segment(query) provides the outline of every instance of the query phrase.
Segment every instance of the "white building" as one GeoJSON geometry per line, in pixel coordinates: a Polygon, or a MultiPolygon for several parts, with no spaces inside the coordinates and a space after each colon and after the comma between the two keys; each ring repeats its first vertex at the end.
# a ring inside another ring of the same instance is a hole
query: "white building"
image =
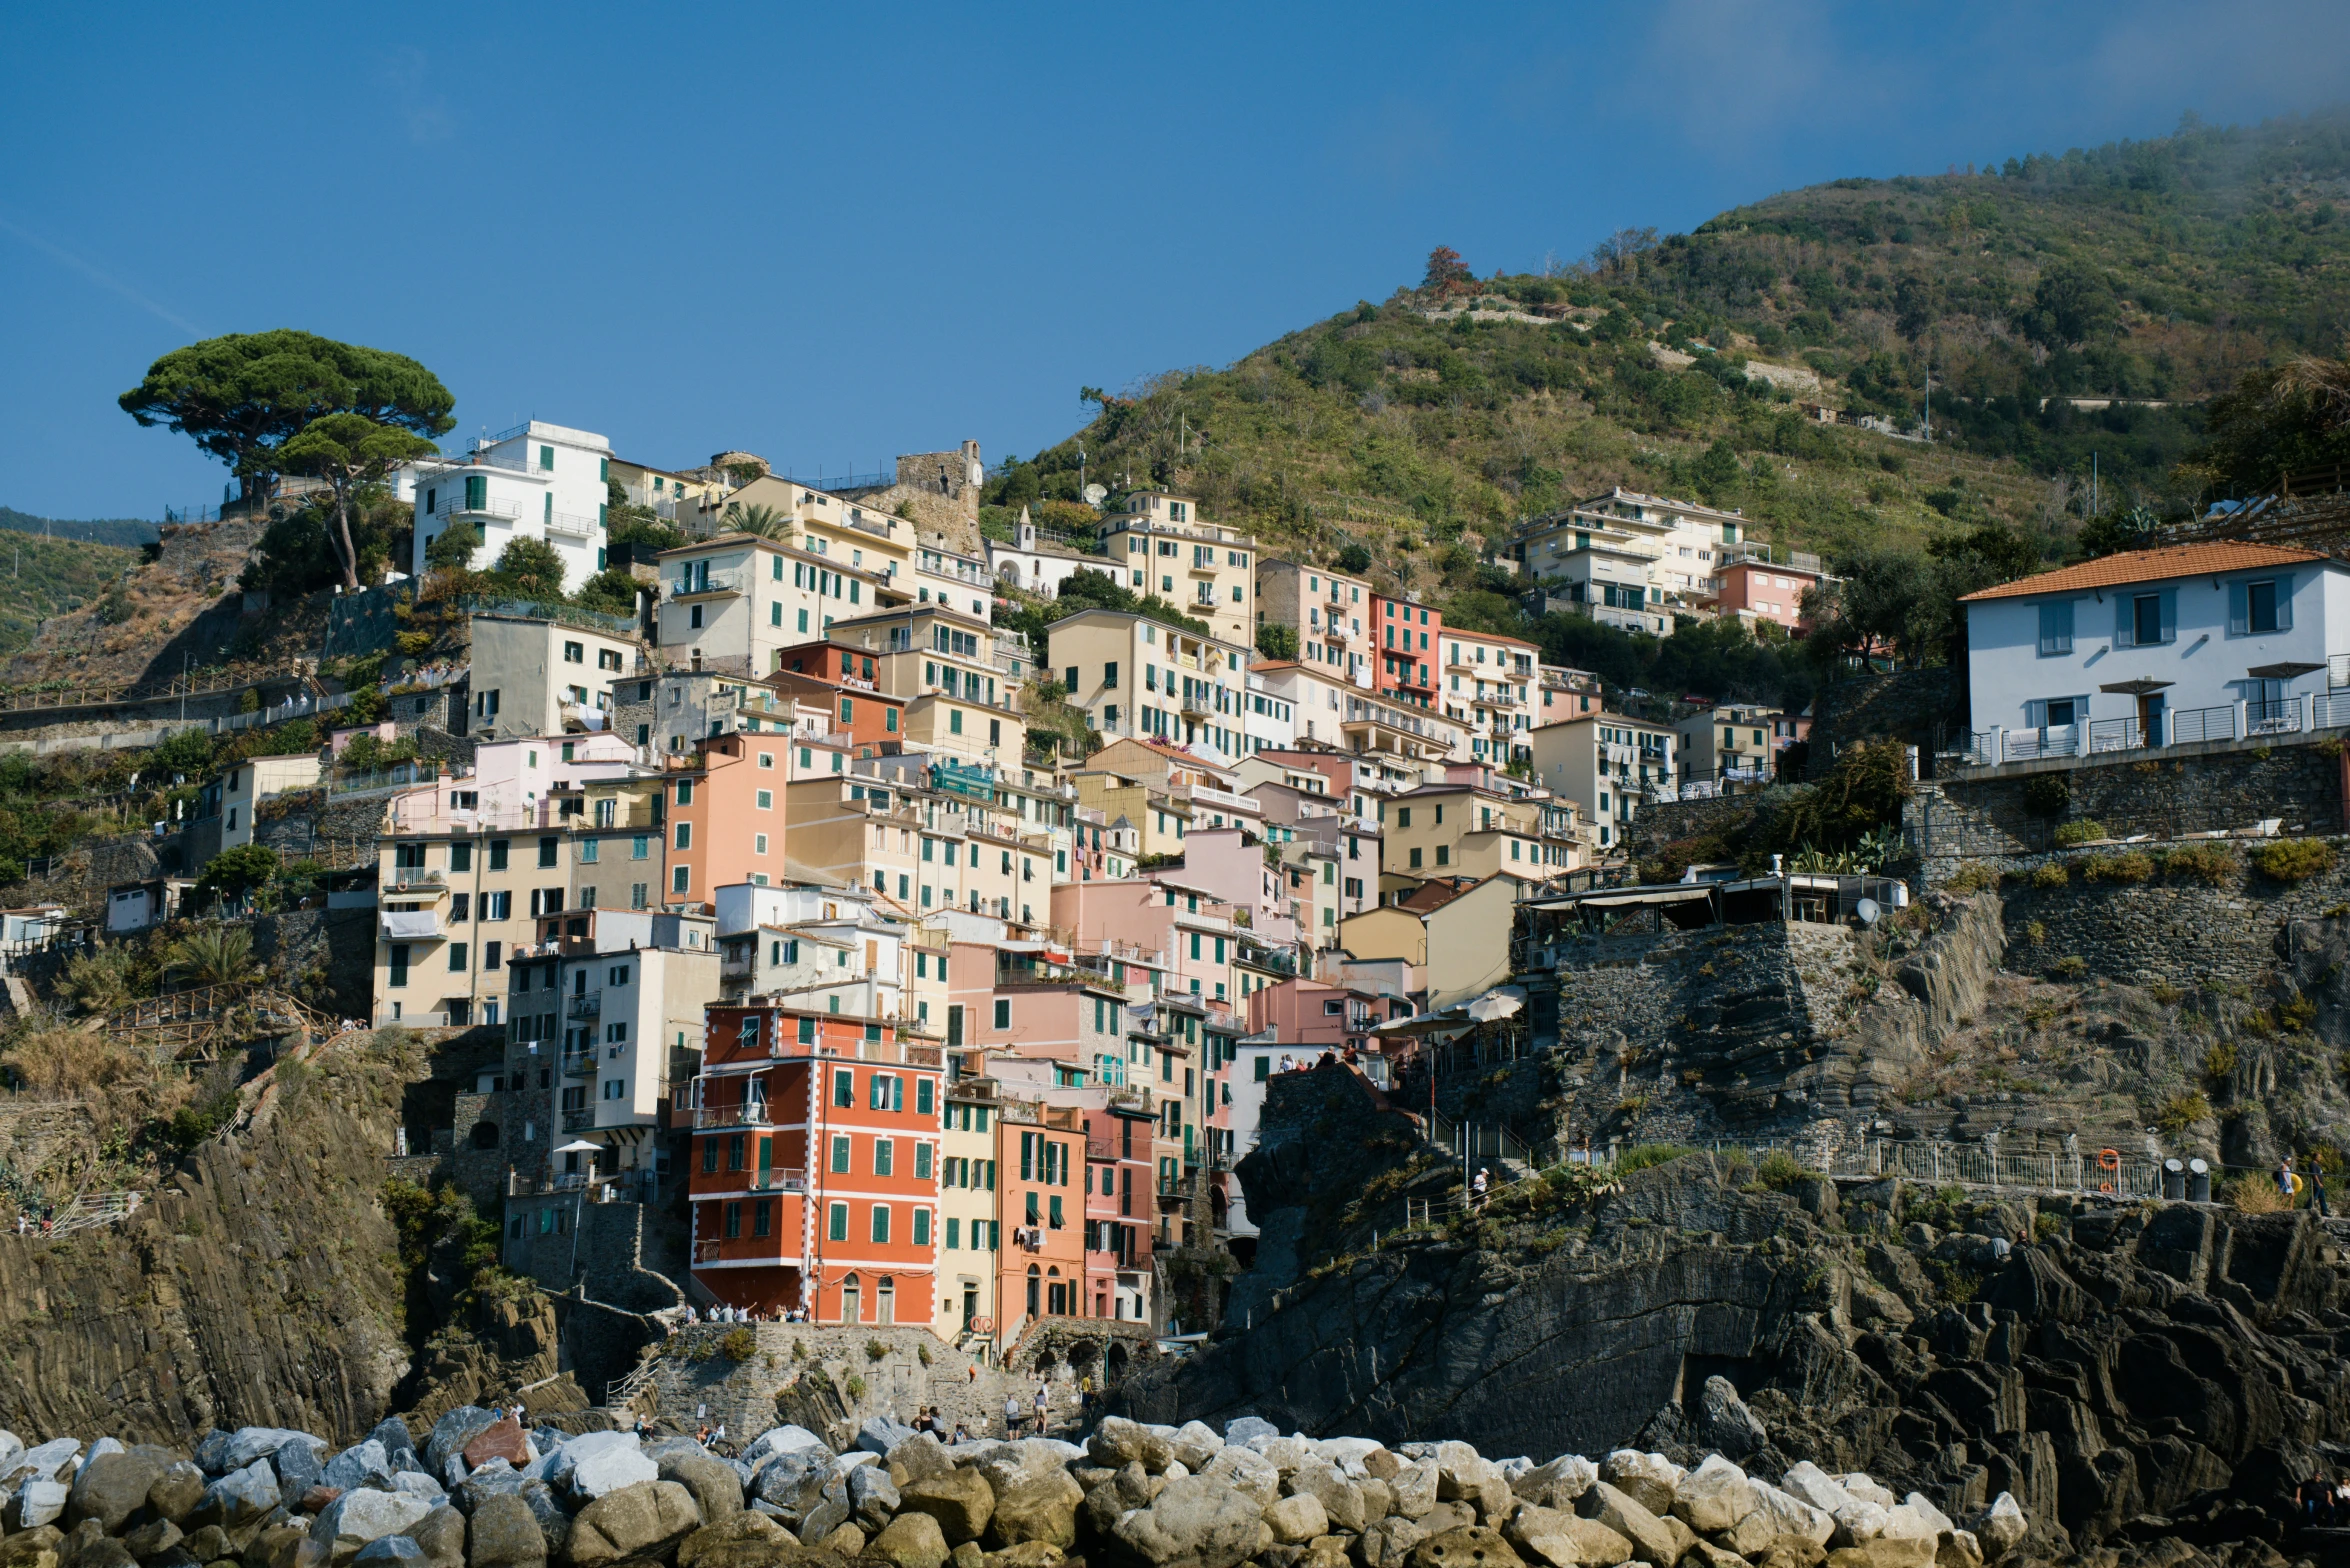
{"type": "Polygon", "coordinates": [[[1986,763],[2292,732],[2341,721],[2330,712],[2334,685],[2350,682],[2350,658],[2332,649],[2335,640],[2350,640],[2350,569],[2310,550],[2217,541],[2116,554],[1977,592],[1966,597],[1972,752],[1986,763]]]}
{"type": "Polygon", "coordinates": [[[1247,673],[1243,729],[1246,752],[1251,755],[1270,749],[1285,749],[1295,744],[1298,734],[1295,703],[1289,698],[1274,691],[1263,673],[1252,667],[1247,673]]]}
{"type": "Polygon", "coordinates": [[[563,588],[571,592],[606,565],[604,530],[611,447],[602,435],[532,420],[493,437],[478,440],[464,453],[411,465],[415,513],[410,573],[423,574],[428,545],[456,523],[471,523],[484,540],[471,560],[476,569],[493,566],[509,543],[518,538],[540,540],[554,548],[564,565],[563,588]]]}
{"type": "Polygon", "coordinates": [[[1119,580],[1108,557],[1094,552],[1079,551],[1040,537],[1025,505],[1015,526],[1012,543],[986,541],[987,565],[992,578],[1008,587],[1054,596],[1069,577],[1080,571],[1092,570],[1119,580]]]}
{"type": "Polygon", "coordinates": [[[1528,753],[1538,780],[1556,794],[1577,803],[1596,828],[1601,848],[1618,847],[1641,799],[1668,800],[1679,799],[1675,757],[1676,732],[1671,726],[1602,710],[1570,720],[1535,727],[1527,736],[1528,753]]]}

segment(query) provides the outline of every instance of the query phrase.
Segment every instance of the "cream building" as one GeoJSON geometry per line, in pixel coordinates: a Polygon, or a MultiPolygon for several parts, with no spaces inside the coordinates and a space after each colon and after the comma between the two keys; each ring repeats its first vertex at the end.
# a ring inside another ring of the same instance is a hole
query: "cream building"
{"type": "Polygon", "coordinates": [[[1261,559],[1257,576],[1257,625],[1288,625],[1296,630],[1299,662],[1343,684],[1366,690],[1375,686],[1377,628],[1371,618],[1375,595],[1367,581],[1292,560],[1261,559]]]}
{"type": "Polygon", "coordinates": [[[1137,614],[1089,608],[1052,624],[1046,669],[1061,676],[1071,704],[1083,710],[1100,736],[1146,738],[1199,751],[1208,761],[1229,766],[1248,753],[1245,728],[1249,651],[1243,642],[1189,633],[1137,614]]]}
{"type": "Polygon", "coordinates": [[[1670,726],[1603,710],[1577,719],[1535,727],[1526,738],[1534,776],[1553,792],[1577,803],[1596,827],[1599,845],[1605,850],[1618,847],[1641,799],[1677,800],[1676,731],[1670,726]]]}
{"type": "Polygon", "coordinates": [[[1253,646],[1256,546],[1251,536],[1200,520],[1195,501],[1165,493],[1144,491],[1127,497],[1128,510],[1105,516],[1099,527],[1108,568],[1134,592],[1158,595],[1181,608],[1185,614],[1205,620],[1214,638],[1244,647],[1253,646]]]}

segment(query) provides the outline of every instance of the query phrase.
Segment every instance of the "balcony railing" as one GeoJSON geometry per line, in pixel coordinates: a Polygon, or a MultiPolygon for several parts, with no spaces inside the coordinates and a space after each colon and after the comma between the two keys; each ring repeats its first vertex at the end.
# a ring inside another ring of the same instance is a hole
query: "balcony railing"
{"type": "Polygon", "coordinates": [[[697,1130],[737,1127],[764,1127],[774,1125],[770,1106],[764,1100],[715,1106],[698,1106],[691,1109],[693,1127],[697,1130]]]}
{"type": "Polygon", "coordinates": [[[600,1015],[600,990],[568,997],[566,1004],[566,1016],[576,1020],[600,1015]]]}
{"type": "Polygon", "coordinates": [[[560,1130],[565,1133],[575,1133],[593,1129],[596,1124],[596,1110],[592,1107],[562,1111],[560,1121],[560,1130]]]}
{"type": "Polygon", "coordinates": [[[705,573],[695,573],[664,581],[663,596],[666,601],[696,597],[743,593],[750,575],[744,568],[726,568],[705,573]]]}
{"type": "Polygon", "coordinates": [[[597,1070],[598,1058],[594,1049],[565,1051],[561,1056],[561,1071],[566,1076],[593,1075],[597,1070]]]}
{"type": "Polygon", "coordinates": [[[599,529],[598,519],[591,516],[556,512],[547,515],[545,524],[546,532],[580,538],[592,537],[599,529]]]}

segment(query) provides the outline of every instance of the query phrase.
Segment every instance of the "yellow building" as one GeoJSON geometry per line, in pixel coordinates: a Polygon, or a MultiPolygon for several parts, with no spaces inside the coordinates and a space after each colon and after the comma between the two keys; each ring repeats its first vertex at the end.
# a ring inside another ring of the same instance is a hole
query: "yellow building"
{"type": "Polygon", "coordinates": [[[1134,613],[1088,608],[1052,624],[1044,671],[1060,677],[1070,703],[1084,711],[1092,728],[1104,738],[1130,737],[1190,748],[1212,766],[1230,769],[1249,753],[1245,730],[1249,650],[1241,641],[1199,636],[1134,613]]]}
{"type": "Polygon", "coordinates": [[[1226,642],[1247,646],[1253,643],[1256,544],[1251,537],[1238,531],[1201,521],[1195,501],[1161,492],[1137,492],[1128,497],[1128,510],[1106,516],[1099,527],[1105,554],[1110,557],[1112,573],[1136,592],[1153,594],[1179,606],[1187,614],[1207,621],[1212,635],[1226,642]]]}
{"type": "Polygon", "coordinates": [[[942,1103],[941,1169],[938,1192],[939,1218],[936,1268],[939,1298],[933,1330],[953,1345],[969,1336],[976,1342],[992,1341],[996,1316],[996,1273],[1003,1242],[998,1200],[996,1124],[1001,1109],[991,1080],[966,1080],[948,1086],[942,1103]]]}
{"type": "Polygon", "coordinates": [[[1581,864],[1573,803],[1546,793],[1511,795],[1459,782],[1426,785],[1381,801],[1383,822],[1382,875],[1414,878],[1508,875],[1535,882],[1559,875],[1581,864]]]}

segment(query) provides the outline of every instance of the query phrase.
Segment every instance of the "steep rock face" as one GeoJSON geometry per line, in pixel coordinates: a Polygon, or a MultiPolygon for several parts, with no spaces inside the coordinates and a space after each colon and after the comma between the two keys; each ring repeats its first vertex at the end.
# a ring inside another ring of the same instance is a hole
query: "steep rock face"
{"type": "Polygon", "coordinates": [[[0,1429],[74,1433],[187,1446],[210,1427],[260,1423],[356,1438],[382,1418],[411,1363],[397,1235],[378,1203],[406,1080],[425,1071],[420,1050],[385,1037],[357,1037],[263,1086],[241,1127],[206,1143],[125,1223],[48,1241],[0,1237],[0,1350],[10,1371],[0,1378],[0,1429]]]}
{"type": "Polygon", "coordinates": [[[1869,1198],[1883,1229],[1845,1231],[1831,1196],[1771,1194],[1700,1155],[1633,1176],[1621,1190],[1489,1217],[1468,1239],[1413,1240],[1301,1279],[1258,1315],[1253,1331],[1225,1333],[1190,1360],[1140,1376],[1122,1394],[1134,1415],[1166,1422],[1260,1414],[1289,1430],[1474,1441],[1488,1452],[1603,1452],[1626,1442],[1690,1464],[1707,1450],[1725,1376],[1760,1418],[1762,1470],[1808,1459],[1830,1473],[1863,1470],[1961,1514],[2010,1491],[2049,1540],[2078,1547],[2172,1539],[2202,1544],[2268,1538],[2296,1480],[2330,1465],[2317,1446],[2350,1440],[2350,1389],[2337,1368],[2350,1329],[2336,1245],[2305,1213],[2250,1217],[2214,1207],[2103,1208],[2088,1199],[1969,1205],[1884,1182],[1869,1198]]]}

